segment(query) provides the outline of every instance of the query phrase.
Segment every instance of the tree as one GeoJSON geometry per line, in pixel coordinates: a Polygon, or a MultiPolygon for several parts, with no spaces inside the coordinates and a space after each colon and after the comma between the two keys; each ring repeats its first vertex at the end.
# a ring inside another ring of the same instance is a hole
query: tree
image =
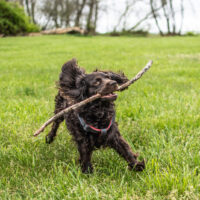
{"type": "MultiPolygon", "coordinates": [[[[35,0],[6,0],[9,1],[18,2],[24,9],[30,18],[32,23],[40,23],[43,30],[51,28],[68,27],[78,26],[86,30],[90,34],[94,34],[98,26],[99,16],[103,15],[105,10],[109,11],[114,11],[115,9],[113,5],[108,3],[108,0],[41,0],[43,1],[35,0]]],[[[111,25],[114,31],[128,31],[130,32],[137,31],[139,27],[143,24],[147,24],[152,21],[155,23],[160,35],[172,35],[181,34],[182,29],[184,20],[184,0],[175,0],[177,1],[169,0],[124,0],[124,11],[120,8],[116,16],[115,24],[111,25]],[[181,21],[178,25],[177,15],[179,18],[181,15],[181,21]],[[131,22],[135,20],[135,23],[131,22]],[[177,4],[179,7],[178,9],[177,4]]],[[[113,2],[119,6],[118,1],[114,0],[113,2]]]]}
{"type": "Polygon", "coordinates": [[[127,20],[129,11],[136,2],[137,1],[131,1],[127,0],[126,3],[125,9],[124,10],[121,14],[117,23],[114,27],[113,33],[114,31],[115,33],[117,29],[120,25],[122,21],[123,19],[124,21],[123,25],[124,23],[123,27],[124,31],[126,27],[125,28],[126,20],[127,20]]]}
{"type": "Polygon", "coordinates": [[[17,3],[21,6],[25,8],[24,9],[29,17],[30,17],[31,23],[32,21],[35,25],[36,24],[35,15],[35,9],[37,1],[38,0],[5,0],[8,2],[12,2],[17,3]]]}
{"type": "Polygon", "coordinates": [[[86,29],[88,33],[93,32],[93,25],[92,21],[93,13],[95,2],[95,0],[89,0],[88,4],[89,8],[89,10],[87,18],[87,22],[86,29]]]}
{"type": "Polygon", "coordinates": [[[164,18],[166,22],[166,30],[167,30],[166,34],[169,35],[177,35],[181,34],[183,22],[184,13],[184,9],[183,0],[180,0],[179,2],[181,18],[181,24],[179,30],[177,29],[178,24],[176,20],[176,16],[179,12],[180,11],[175,11],[174,6],[174,1],[170,0],[160,0],[160,2],[162,9],[163,13],[161,13],[161,10],[155,10],[156,3],[158,3],[158,1],[152,0],[150,0],[150,4],[152,13],[155,21],[155,23],[159,31],[160,35],[164,35],[164,32],[161,28],[159,24],[159,19],[160,19],[164,18]]]}
{"type": "Polygon", "coordinates": [[[76,0],[76,5],[77,9],[75,21],[75,26],[80,26],[80,19],[82,16],[83,10],[86,4],[86,0],[82,0],[82,2],[79,1],[81,0],[76,0]]]}
{"type": "Polygon", "coordinates": [[[157,17],[157,12],[155,11],[154,4],[155,1],[154,0],[150,0],[151,11],[154,19],[157,27],[159,31],[160,35],[164,35],[160,27],[157,17]]]}
{"type": "Polygon", "coordinates": [[[34,24],[30,23],[29,19],[24,12],[23,8],[22,8],[17,4],[4,1],[0,1],[0,34],[7,35],[11,35],[22,34],[30,32],[35,32],[39,31],[39,28],[34,24]]]}
{"type": "Polygon", "coordinates": [[[136,8],[138,3],[143,4],[144,7],[146,3],[147,5],[146,1],[142,0],[126,0],[125,5],[124,11],[122,12],[117,23],[114,28],[113,32],[116,32],[117,28],[119,31],[122,26],[122,31],[130,32],[137,31],[138,27],[143,23],[146,21],[147,21],[152,18],[153,18],[153,16],[157,18],[157,16],[155,16],[155,12],[156,12],[162,8],[160,7],[153,8],[153,13],[151,7],[150,10],[146,12],[144,12],[142,17],[139,17],[135,24],[130,24],[127,28],[128,21],[130,21],[130,19],[131,15],[137,17],[137,8],[136,8]],[[119,25],[123,25],[121,26],[119,25]]]}

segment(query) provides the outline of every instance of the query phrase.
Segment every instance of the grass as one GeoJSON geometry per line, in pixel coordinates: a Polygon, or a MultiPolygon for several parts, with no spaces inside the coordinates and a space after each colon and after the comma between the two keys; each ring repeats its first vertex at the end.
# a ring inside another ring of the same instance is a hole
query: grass
{"type": "Polygon", "coordinates": [[[0,39],[0,186],[0,199],[113,199],[200,199],[200,125],[200,37],[137,38],[127,37],[85,37],[63,36],[43,36],[39,37],[12,37],[0,39]],[[131,79],[151,58],[155,61],[149,72],[129,89],[120,94],[116,103],[117,119],[121,133],[131,146],[134,152],[139,152],[141,156],[148,160],[146,171],[139,173],[128,171],[126,162],[112,150],[100,150],[95,152],[92,159],[95,170],[93,175],[85,175],[81,173],[77,160],[78,154],[75,146],[66,130],[64,122],[60,128],[58,135],[54,143],[50,145],[45,144],[44,139],[50,128],[36,138],[31,137],[35,130],[53,114],[54,102],[54,97],[56,93],[55,84],[63,63],[75,56],[88,73],[96,68],[114,70],[122,70],[131,79]]]}

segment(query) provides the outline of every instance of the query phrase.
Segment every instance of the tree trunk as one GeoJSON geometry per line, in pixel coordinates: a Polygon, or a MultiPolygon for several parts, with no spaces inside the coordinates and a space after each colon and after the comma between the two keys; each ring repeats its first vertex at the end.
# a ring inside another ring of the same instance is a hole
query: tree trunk
{"type": "Polygon", "coordinates": [[[99,5],[99,1],[97,0],[96,0],[95,7],[95,11],[94,24],[94,30],[96,33],[96,30],[98,18],[99,5]]]}
{"type": "Polygon", "coordinates": [[[23,7],[24,6],[23,2],[25,2],[23,0],[19,0],[19,4],[23,7]]]}
{"type": "Polygon", "coordinates": [[[181,23],[179,31],[179,34],[181,34],[183,24],[184,14],[184,9],[183,0],[181,0],[181,23]]]}
{"type": "Polygon", "coordinates": [[[64,5],[64,1],[59,1],[59,6],[61,7],[60,14],[60,26],[62,27],[65,22],[65,14],[64,5]]]}
{"type": "Polygon", "coordinates": [[[175,16],[175,12],[173,6],[172,0],[169,0],[170,4],[171,14],[172,14],[173,26],[173,33],[175,36],[176,32],[176,25],[175,16]]]}
{"type": "Polygon", "coordinates": [[[66,15],[66,17],[65,20],[66,18],[65,23],[66,27],[70,26],[70,4],[69,0],[67,0],[66,3],[66,13],[65,11],[66,15]]]}
{"type": "Polygon", "coordinates": [[[58,9],[57,11],[58,7],[58,3],[57,0],[55,0],[54,5],[53,18],[54,24],[55,22],[55,27],[58,28],[59,27],[58,20],[58,9]]]}
{"type": "Polygon", "coordinates": [[[164,35],[160,27],[157,19],[157,14],[156,16],[155,10],[153,6],[153,0],[150,0],[150,4],[152,13],[157,27],[161,36],[163,36],[164,35]]]}
{"type": "Polygon", "coordinates": [[[93,10],[95,2],[95,0],[90,0],[89,3],[89,14],[88,15],[86,29],[88,33],[90,33],[92,29],[92,24],[93,10]]]}
{"type": "Polygon", "coordinates": [[[82,15],[83,8],[85,7],[86,0],[82,0],[82,2],[80,5],[79,0],[77,0],[77,13],[75,21],[75,26],[80,26],[80,19],[82,15]]]}
{"type": "Polygon", "coordinates": [[[31,3],[31,17],[34,24],[36,24],[35,17],[35,4],[36,4],[35,0],[32,0],[31,3]]]}
{"type": "Polygon", "coordinates": [[[29,0],[25,0],[26,10],[29,17],[31,17],[31,13],[29,7],[29,0]]]}
{"type": "Polygon", "coordinates": [[[165,6],[167,5],[167,2],[162,0],[161,1],[163,10],[166,21],[168,33],[166,34],[170,35],[171,33],[170,26],[170,22],[169,15],[167,14],[165,6]]]}

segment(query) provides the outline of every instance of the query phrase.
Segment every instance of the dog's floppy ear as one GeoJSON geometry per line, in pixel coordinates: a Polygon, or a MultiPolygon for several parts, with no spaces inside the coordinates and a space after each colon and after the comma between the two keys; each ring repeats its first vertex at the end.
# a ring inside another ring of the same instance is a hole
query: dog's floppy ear
{"type": "Polygon", "coordinates": [[[76,59],[73,59],[65,63],[62,67],[59,79],[59,87],[63,89],[63,90],[74,89],[76,88],[76,83],[77,79],[84,75],[84,71],[78,67],[78,65],[76,59]]]}
{"type": "Polygon", "coordinates": [[[66,94],[70,97],[74,99],[78,102],[84,100],[86,98],[87,98],[86,92],[87,86],[86,88],[86,83],[84,77],[79,76],[81,77],[77,78],[76,83],[76,87],[66,90],[66,89],[64,90],[65,94],[66,94]]]}
{"type": "Polygon", "coordinates": [[[87,99],[86,89],[87,91],[87,86],[86,81],[84,76],[80,77],[79,77],[76,82],[76,86],[79,93],[78,94],[76,97],[79,101],[81,101],[85,99],[86,97],[87,99]]]}
{"type": "Polygon", "coordinates": [[[59,87],[65,95],[71,96],[70,97],[79,100],[77,99],[82,99],[83,91],[84,87],[85,89],[84,80],[83,82],[85,74],[84,70],[79,67],[77,63],[76,59],[72,59],[64,64],[62,67],[59,79],[59,87]]]}

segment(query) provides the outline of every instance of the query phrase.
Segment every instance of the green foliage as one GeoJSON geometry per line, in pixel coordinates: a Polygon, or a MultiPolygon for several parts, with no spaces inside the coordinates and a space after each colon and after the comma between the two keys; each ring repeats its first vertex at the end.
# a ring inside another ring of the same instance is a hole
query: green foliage
{"type": "Polygon", "coordinates": [[[3,1],[5,0],[0,0],[0,34],[7,35],[14,35],[22,33],[33,32],[38,32],[39,30],[39,29],[36,25],[29,22],[30,21],[28,17],[25,15],[24,11],[18,4],[14,3],[10,3],[3,1]]]}
{"type": "Polygon", "coordinates": [[[122,37],[77,37],[66,35],[56,36],[22,37],[0,38],[0,144],[0,199],[45,199],[90,199],[155,200],[171,199],[190,200],[200,199],[200,117],[200,37],[166,37],[162,38],[122,37]],[[32,135],[53,113],[54,97],[57,93],[55,82],[58,78],[62,64],[73,57],[77,58],[80,65],[90,72],[98,67],[103,70],[123,71],[130,79],[147,63],[149,59],[153,59],[154,63],[149,71],[138,81],[128,89],[118,94],[118,98],[116,102],[116,117],[121,133],[131,146],[134,152],[138,152],[147,162],[147,167],[144,172],[136,173],[128,170],[126,162],[115,152],[109,149],[95,151],[92,160],[94,167],[94,175],[85,175],[80,172],[77,149],[65,127],[65,122],[61,125],[55,141],[50,145],[45,144],[45,136],[51,128],[49,127],[35,139],[32,135]]]}
{"type": "Polygon", "coordinates": [[[198,35],[194,32],[190,31],[185,34],[187,36],[196,36],[198,35]]]}

